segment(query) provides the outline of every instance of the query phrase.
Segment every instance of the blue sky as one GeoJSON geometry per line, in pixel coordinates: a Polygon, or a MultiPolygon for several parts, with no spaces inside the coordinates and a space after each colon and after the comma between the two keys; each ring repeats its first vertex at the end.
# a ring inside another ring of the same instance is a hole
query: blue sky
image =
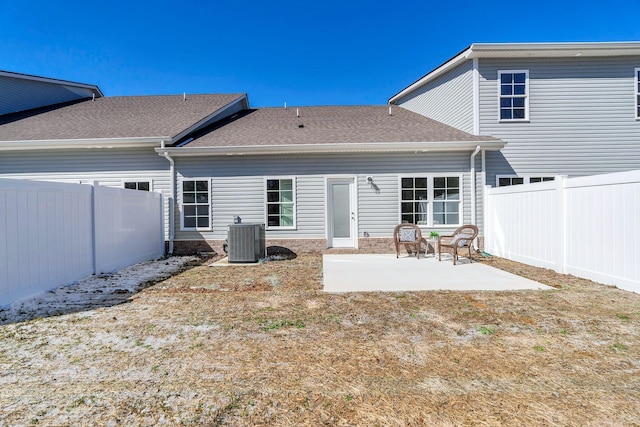
{"type": "Polygon", "coordinates": [[[55,78],[97,84],[107,96],[192,93],[248,93],[251,106],[342,105],[385,104],[388,98],[474,42],[640,41],[640,0],[615,1],[493,2],[467,1],[344,1],[324,0],[312,2],[284,0],[260,1],[190,1],[82,1],[0,0],[0,69],[55,78]]]}

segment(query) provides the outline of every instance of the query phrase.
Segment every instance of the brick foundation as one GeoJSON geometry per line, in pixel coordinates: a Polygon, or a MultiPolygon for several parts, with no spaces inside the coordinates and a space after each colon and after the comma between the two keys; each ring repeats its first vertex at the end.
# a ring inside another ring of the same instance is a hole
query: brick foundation
{"type": "MultiPolygon", "coordinates": [[[[296,253],[363,253],[384,254],[395,253],[395,248],[392,238],[359,238],[359,249],[337,248],[326,248],[326,239],[267,239],[266,243],[267,247],[274,246],[279,246],[287,248],[296,253]]],[[[174,241],[174,255],[191,255],[204,252],[214,252],[217,254],[223,254],[223,240],[193,240],[185,241],[181,240],[179,241],[174,241]]],[[[481,235],[477,240],[480,249],[484,249],[484,239],[481,235]]],[[[429,243],[428,253],[433,253],[433,246],[429,243]]],[[[401,254],[406,253],[405,249],[401,246],[401,254]]]]}

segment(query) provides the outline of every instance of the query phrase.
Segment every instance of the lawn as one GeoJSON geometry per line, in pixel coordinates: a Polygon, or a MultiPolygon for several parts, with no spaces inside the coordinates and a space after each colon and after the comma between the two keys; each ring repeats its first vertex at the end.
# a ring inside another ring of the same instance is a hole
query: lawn
{"type": "Polygon", "coordinates": [[[495,258],[484,261],[556,287],[553,291],[324,294],[321,289],[321,255],[302,255],[293,260],[268,262],[257,266],[210,267],[202,263],[132,295],[123,303],[0,325],[0,425],[142,425],[282,425],[443,426],[476,425],[612,426],[640,425],[640,295],[587,281],[495,258]]]}

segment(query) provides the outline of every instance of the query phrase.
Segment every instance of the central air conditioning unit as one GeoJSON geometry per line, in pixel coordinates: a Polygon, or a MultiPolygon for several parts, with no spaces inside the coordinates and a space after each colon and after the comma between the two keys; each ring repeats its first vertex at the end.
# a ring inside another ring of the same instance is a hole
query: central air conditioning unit
{"type": "Polygon", "coordinates": [[[266,250],[265,243],[265,224],[234,224],[229,225],[228,240],[228,263],[254,263],[265,257],[266,250]]]}

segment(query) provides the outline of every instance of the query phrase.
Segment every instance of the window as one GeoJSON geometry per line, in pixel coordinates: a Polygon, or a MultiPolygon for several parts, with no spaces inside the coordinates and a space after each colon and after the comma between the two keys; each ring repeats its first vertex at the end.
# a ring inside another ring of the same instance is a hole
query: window
{"type": "Polygon", "coordinates": [[[524,178],[520,177],[497,177],[498,185],[498,187],[524,184],[524,178]]]}
{"type": "Polygon", "coordinates": [[[434,215],[433,224],[459,224],[460,188],[460,177],[434,177],[434,200],[433,207],[434,215]]]}
{"type": "Polygon", "coordinates": [[[295,182],[293,178],[268,178],[266,181],[266,204],[267,228],[295,228],[295,182]]]}
{"type": "Polygon", "coordinates": [[[209,184],[209,180],[184,180],[182,183],[182,221],[183,229],[210,229],[210,214],[211,210],[209,184]]]}
{"type": "Polygon", "coordinates": [[[528,87],[529,83],[528,70],[522,71],[498,71],[499,89],[499,116],[501,121],[505,121],[528,120],[528,87]]]}
{"type": "Polygon", "coordinates": [[[400,200],[400,210],[401,222],[427,226],[438,225],[459,225],[461,221],[461,176],[422,176],[418,177],[401,177],[400,182],[401,189],[400,200]]]}
{"type": "Polygon", "coordinates": [[[126,181],[128,182],[124,182],[124,188],[126,189],[130,189],[144,191],[149,191],[151,190],[151,186],[150,181],[126,181]]]}
{"type": "Polygon", "coordinates": [[[534,183],[545,182],[554,180],[554,176],[513,176],[497,175],[496,180],[497,184],[499,187],[515,185],[534,183]]]}
{"type": "Polygon", "coordinates": [[[636,118],[640,119],[640,68],[636,68],[635,71],[635,89],[636,109],[636,118]]]}
{"type": "Polygon", "coordinates": [[[401,179],[401,218],[403,223],[405,222],[422,225],[428,225],[428,178],[424,177],[407,177],[401,179]]]}

